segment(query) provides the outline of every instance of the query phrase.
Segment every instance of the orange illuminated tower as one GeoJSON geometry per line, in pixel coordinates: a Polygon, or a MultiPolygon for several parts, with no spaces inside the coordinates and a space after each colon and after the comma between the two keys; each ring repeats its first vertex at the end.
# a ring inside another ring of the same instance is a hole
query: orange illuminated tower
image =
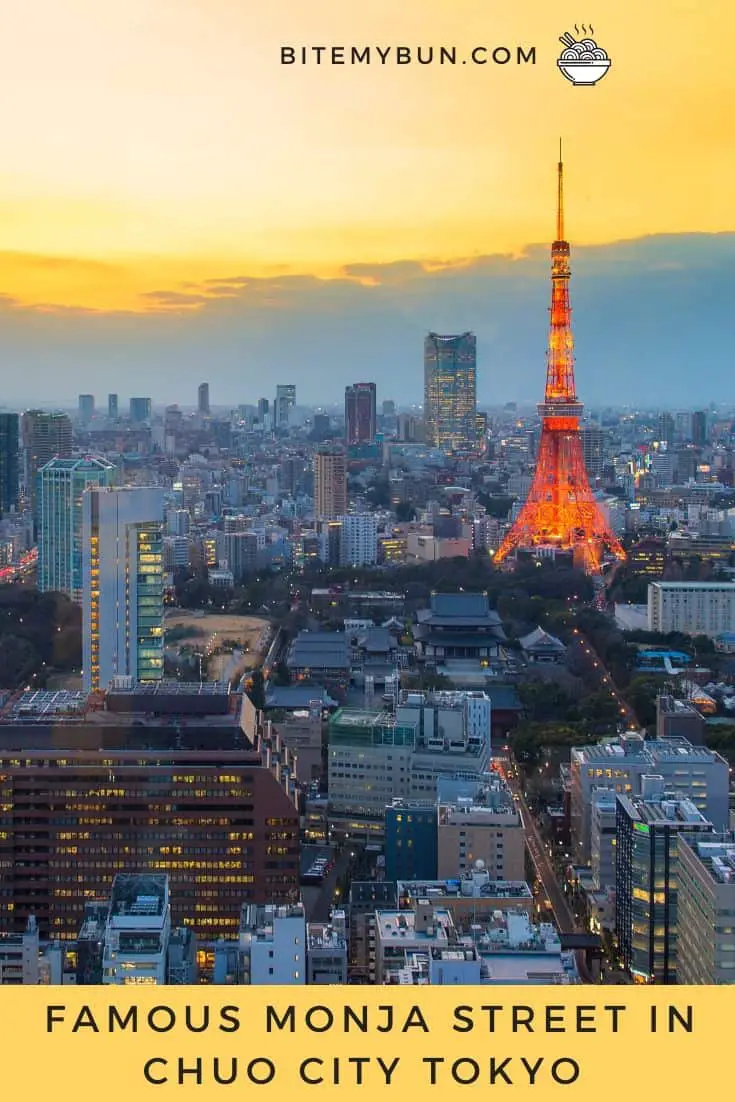
{"type": "Polygon", "coordinates": [[[556,240],[552,244],[552,289],[545,400],[538,408],[542,423],[535,473],[528,495],[519,515],[498,551],[494,561],[501,562],[519,549],[550,548],[573,551],[575,563],[591,573],[599,571],[605,550],[620,560],[625,557],[623,549],[611,531],[592,493],[585,467],[579,425],[583,407],[576,394],[569,286],[570,274],[570,246],[564,238],[563,167],[561,144],[559,155],[556,240]]]}

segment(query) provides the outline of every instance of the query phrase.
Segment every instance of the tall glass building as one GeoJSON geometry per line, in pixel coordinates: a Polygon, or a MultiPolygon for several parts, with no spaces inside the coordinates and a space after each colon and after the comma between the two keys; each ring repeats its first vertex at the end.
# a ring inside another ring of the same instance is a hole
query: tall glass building
{"type": "Polygon", "coordinates": [[[19,419],[16,413],[2,413],[0,417],[0,517],[18,509],[19,500],[19,419]]]}
{"type": "Polygon", "coordinates": [[[72,600],[81,601],[83,584],[82,553],[82,501],[85,490],[91,486],[109,486],[114,484],[117,468],[102,457],[87,456],[80,458],[56,458],[42,466],[38,476],[38,586],[41,591],[56,591],[66,593],[72,600]]]}
{"type": "Polygon", "coordinates": [[[163,560],[164,490],[154,487],[131,487],[123,488],[95,487],[85,494],[83,513],[83,682],[86,691],[106,690],[115,676],[128,676],[140,681],[160,681],[163,677],[164,658],[163,641],[163,560]]]}
{"type": "Polygon", "coordinates": [[[424,412],[427,444],[449,450],[465,450],[473,448],[477,443],[476,358],[476,336],[467,332],[461,335],[444,336],[433,333],[426,335],[424,347],[424,412]]]}
{"type": "Polygon", "coordinates": [[[712,835],[713,827],[691,800],[670,798],[665,795],[663,777],[644,777],[647,800],[617,795],[615,860],[616,866],[616,931],[619,951],[625,967],[635,982],[673,984],[677,982],[678,908],[678,845],[680,836],[708,838],[712,835]]]}

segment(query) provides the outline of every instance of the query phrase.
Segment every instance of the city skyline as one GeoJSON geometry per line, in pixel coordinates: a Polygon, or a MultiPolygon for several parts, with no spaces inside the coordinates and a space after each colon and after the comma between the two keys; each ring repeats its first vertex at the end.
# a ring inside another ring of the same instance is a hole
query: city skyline
{"type": "MultiPolygon", "coordinates": [[[[151,376],[160,381],[153,400],[165,402],[173,376],[189,387],[209,376],[215,405],[254,400],[263,371],[298,377],[304,400],[316,403],[325,388],[337,393],[355,377],[374,379],[383,394],[398,377],[406,390],[389,396],[406,403],[421,394],[420,340],[426,331],[478,334],[478,401],[534,400],[544,350],[544,254],[551,236],[547,206],[549,157],[561,130],[569,168],[570,237],[577,256],[575,292],[580,382],[589,403],[608,401],[628,387],[650,401],[664,377],[679,390],[672,401],[697,404],[726,397],[735,228],[730,199],[735,181],[726,123],[735,104],[735,77],[723,66],[713,71],[693,11],[641,11],[626,2],[609,18],[595,16],[598,37],[614,60],[611,76],[596,89],[574,90],[556,72],[560,18],[532,0],[524,13],[488,12],[481,0],[443,6],[377,4],[367,13],[347,11],[332,0],[317,0],[306,17],[280,6],[256,16],[225,0],[207,7],[194,0],[156,11],[135,0],[122,12],[77,0],[60,10],[45,0],[8,14],[6,37],[16,45],[0,77],[17,108],[5,134],[6,168],[0,177],[3,360],[10,376],[6,402],[33,404],[34,390],[63,405],[79,392],[117,389],[121,376],[140,394],[151,376]],[[281,66],[280,45],[315,40],[329,42],[536,46],[534,66],[281,66]],[[702,360],[710,393],[697,399],[702,360]],[[64,126],[48,127],[50,99],[64,126]],[[25,65],[26,42],[38,64],[25,65]]],[[[721,4],[717,32],[726,36],[735,16],[721,4]]]]}

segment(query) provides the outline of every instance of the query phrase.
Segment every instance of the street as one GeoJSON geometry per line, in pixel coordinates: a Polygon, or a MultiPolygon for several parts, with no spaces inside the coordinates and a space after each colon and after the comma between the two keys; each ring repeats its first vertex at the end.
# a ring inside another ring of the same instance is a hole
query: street
{"type": "Polygon", "coordinates": [[[608,671],[597,653],[587,638],[580,632],[578,628],[574,628],[572,634],[573,640],[577,645],[587,663],[591,664],[599,681],[601,690],[608,692],[617,705],[621,721],[630,727],[637,729],[639,725],[635,714],[619,693],[608,671]]]}
{"type": "Polygon", "coordinates": [[[578,929],[576,921],[557,878],[555,871],[544,846],[540,832],[535,820],[529,809],[516,779],[509,779],[509,784],[518,804],[525,832],[526,846],[545,894],[551,906],[558,929],[562,933],[574,933],[578,929]]]}
{"type": "MultiPolygon", "coordinates": [[[[558,930],[562,934],[570,934],[582,932],[568,903],[551,861],[544,846],[542,837],[534,817],[529,808],[515,776],[507,775],[507,782],[516,800],[524,827],[526,846],[538,878],[551,907],[558,930]]],[[[585,953],[581,950],[577,950],[575,956],[579,975],[583,983],[590,983],[594,982],[588,968],[585,953]]]]}

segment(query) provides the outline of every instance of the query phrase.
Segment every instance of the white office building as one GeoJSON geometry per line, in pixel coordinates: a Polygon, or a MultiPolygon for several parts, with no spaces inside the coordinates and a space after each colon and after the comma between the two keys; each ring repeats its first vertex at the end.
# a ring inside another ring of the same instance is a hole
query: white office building
{"type": "Polygon", "coordinates": [[[691,635],[705,635],[713,639],[723,634],[735,631],[735,582],[660,582],[656,581],[648,585],[648,630],[662,633],[679,632],[691,635]]]}
{"type": "Polygon", "coordinates": [[[287,905],[268,905],[247,904],[242,907],[239,937],[240,973],[242,984],[269,985],[301,985],[306,983],[307,926],[303,903],[287,905]]]}
{"type": "Polygon", "coordinates": [[[163,551],[162,540],[164,491],[154,487],[133,487],[117,489],[94,487],[83,495],[83,678],[85,691],[105,690],[115,676],[128,676],[141,681],[161,681],[163,674],[163,551]]]}
{"type": "Polygon", "coordinates": [[[39,983],[39,932],[35,918],[31,916],[23,933],[0,932],[0,985],[35,985],[39,983]]]}
{"type": "Polygon", "coordinates": [[[330,817],[335,828],[344,827],[350,834],[359,832],[362,821],[368,833],[375,833],[367,824],[383,824],[386,807],[397,798],[436,801],[438,778],[460,772],[477,778],[487,773],[490,760],[491,702],[482,692],[403,693],[396,712],[339,710],[330,721],[328,751],[328,782],[330,817]]]}
{"type": "Polygon", "coordinates": [[[638,732],[629,732],[617,738],[604,740],[596,744],[571,749],[570,766],[570,821],[574,862],[578,864],[589,865],[591,854],[593,800],[599,800],[598,790],[606,789],[613,793],[634,798],[644,794],[646,776],[661,777],[666,790],[676,800],[691,799],[698,810],[719,830],[726,829],[728,821],[729,767],[727,761],[716,752],[678,737],[646,740],[638,732]]]}

